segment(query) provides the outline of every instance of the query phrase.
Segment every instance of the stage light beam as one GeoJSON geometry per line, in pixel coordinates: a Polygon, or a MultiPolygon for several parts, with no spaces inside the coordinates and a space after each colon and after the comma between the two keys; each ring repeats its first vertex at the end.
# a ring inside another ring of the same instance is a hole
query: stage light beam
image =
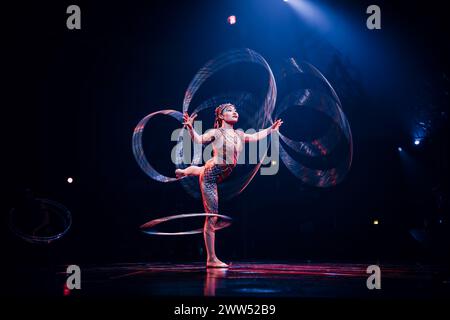
{"type": "Polygon", "coordinates": [[[283,1],[288,5],[295,11],[298,16],[312,25],[322,30],[329,30],[330,26],[329,22],[325,14],[325,9],[312,1],[308,0],[292,0],[288,1],[283,1]]]}

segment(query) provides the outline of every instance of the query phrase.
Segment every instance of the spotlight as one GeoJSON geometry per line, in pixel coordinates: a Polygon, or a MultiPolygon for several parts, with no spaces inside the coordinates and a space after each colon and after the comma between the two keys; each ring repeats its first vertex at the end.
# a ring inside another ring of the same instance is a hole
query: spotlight
{"type": "Polygon", "coordinates": [[[73,178],[69,177],[67,180],[67,181],[70,185],[73,181],[73,178]]]}
{"type": "Polygon", "coordinates": [[[416,146],[420,144],[420,140],[419,139],[415,139],[414,141],[414,145],[416,145],[416,146]]]}
{"type": "Polygon", "coordinates": [[[376,218],[373,222],[374,225],[378,225],[379,223],[379,222],[376,218]]]}
{"type": "Polygon", "coordinates": [[[402,147],[398,147],[398,151],[401,152],[403,151],[402,147]]]}
{"type": "Polygon", "coordinates": [[[232,15],[230,16],[229,16],[227,20],[230,25],[234,25],[236,22],[236,16],[232,15]]]}

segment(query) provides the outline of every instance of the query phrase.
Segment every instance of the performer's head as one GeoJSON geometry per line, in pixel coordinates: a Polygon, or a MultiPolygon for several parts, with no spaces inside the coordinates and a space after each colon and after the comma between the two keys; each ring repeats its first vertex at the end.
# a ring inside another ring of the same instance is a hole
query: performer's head
{"type": "Polygon", "coordinates": [[[238,122],[239,115],[236,110],[236,108],[233,104],[229,103],[225,103],[218,106],[215,110],[215,117],[214,128],[218,128],[222,127],[223,122],[233,125],[238,122]]]}

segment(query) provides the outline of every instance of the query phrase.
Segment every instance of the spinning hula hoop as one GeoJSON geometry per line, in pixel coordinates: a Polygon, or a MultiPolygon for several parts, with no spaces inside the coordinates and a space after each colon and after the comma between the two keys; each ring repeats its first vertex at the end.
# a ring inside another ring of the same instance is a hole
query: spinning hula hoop
{"type": "Polygon", "coordinates": [[[231,225],[232,218],[228,216],[218,214],[210,213],[189,213],[187,214],[182,214],[169,216],[156,219],[150,221],[140,226],[140,229],[145,233],[153,235],[170,235],[174,236],[183,235],[187,235],[203,233],[203,227],[201,228],[188,231],[176,232],[162,232],[155,229],[155,226],[168,221],[193,217],[218,217],[224,220],[214,226],[214,230],[220,230],[231,225]]]}

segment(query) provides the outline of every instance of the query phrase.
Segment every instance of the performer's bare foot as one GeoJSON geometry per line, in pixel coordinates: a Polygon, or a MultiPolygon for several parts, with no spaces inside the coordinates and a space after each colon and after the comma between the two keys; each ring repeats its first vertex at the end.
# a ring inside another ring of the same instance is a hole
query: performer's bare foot
{"type": "Polygon", "coordinates": [[[228,268],[229,266],[229,265],[223,262],[216,258],[216,259],[209,261],[207,261],[207,268],[228,268]]]}
{"type": "Polygon", "coordinates": [[[182,169],[176,169],[175,172],[176,178],[178,179],[182,178],[186,175],[184,170],[182,169]]]}

